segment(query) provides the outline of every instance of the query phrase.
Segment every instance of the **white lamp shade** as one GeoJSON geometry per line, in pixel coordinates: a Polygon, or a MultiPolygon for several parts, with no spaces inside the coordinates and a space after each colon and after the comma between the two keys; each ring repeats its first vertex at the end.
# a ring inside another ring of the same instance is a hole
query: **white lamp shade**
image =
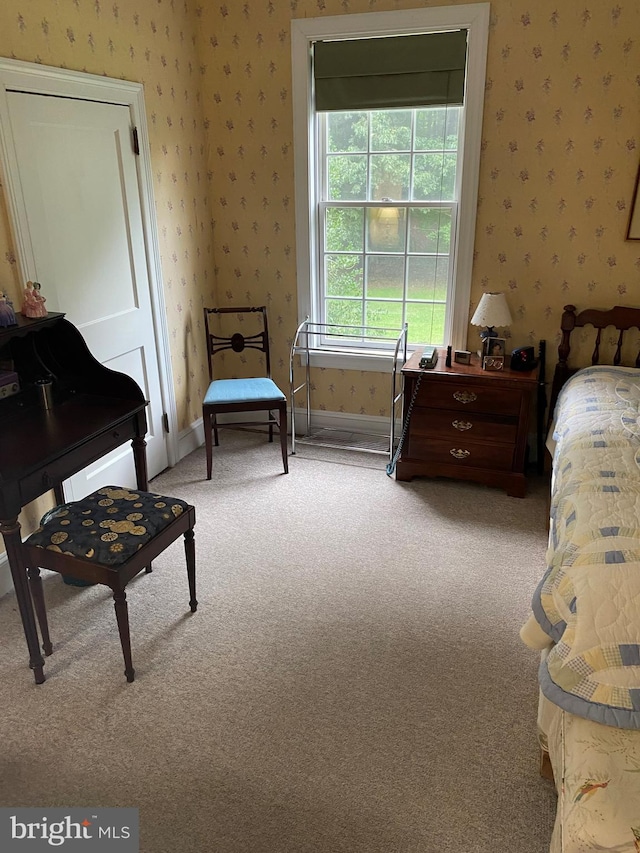
{"type": "Polygon", "coordinates": [[[492,327],[496,326],[501,327],[507,327],[513,322],[506,299],[504,292],[490,292],[484,293],[476,309],[470,322],[474,325],[492,327]]]}

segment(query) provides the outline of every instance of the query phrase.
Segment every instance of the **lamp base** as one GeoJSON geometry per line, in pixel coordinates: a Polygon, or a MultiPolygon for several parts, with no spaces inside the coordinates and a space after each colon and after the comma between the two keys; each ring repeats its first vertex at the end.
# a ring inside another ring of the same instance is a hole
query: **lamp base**
{"type": "Polygon", "coordinates": [[[480,332],[480,337],[483,342],[488,338],[497,337],[494,327],[488,327],[480,332]]]}

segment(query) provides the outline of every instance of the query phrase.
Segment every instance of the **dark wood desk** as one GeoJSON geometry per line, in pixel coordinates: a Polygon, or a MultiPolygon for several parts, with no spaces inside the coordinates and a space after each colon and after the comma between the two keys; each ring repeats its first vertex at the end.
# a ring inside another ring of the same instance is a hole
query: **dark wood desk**
{"type": "Polygon", "coordinates": [[[64,500],[62,481],[127,441],[132,441],[137,485],[142,491],[148,488],[146,457],[146,401],[140,388],[130,376],[107,369],[92,356],[78,330],[60,314],[49,314],[46,318],[31,320],[18,315],[18,325],[0,330],[0,364],[11,368],[19,374],[21,390],[19,394],[0,400],[0,531],[3,536],[29,653],[29,665],[33,669],[36,683],[44,682],[44,661],[40,648],[22,550],[21,527],[17,517],[24,506],[50,490],[54,491],[58,503],[64,500]],[[37,379],[50,378],[53,384],[53,408],[45,410],[38,396],[37,379]]]}

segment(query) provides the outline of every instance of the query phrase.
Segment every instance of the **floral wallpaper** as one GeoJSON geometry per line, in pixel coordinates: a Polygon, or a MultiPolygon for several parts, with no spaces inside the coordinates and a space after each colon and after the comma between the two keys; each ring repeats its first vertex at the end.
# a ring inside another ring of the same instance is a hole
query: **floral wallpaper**
{"type": "MultiPolygon", "coordinates": [[[[475,303],[484,289],[505,289],[514,318],[511,334],[516,345],[547,339],[550,348],[556,344],[562,307],[569,302],[580,308],[640,304],[640,242],[624,241],[640,154],[640,78],[638,71],[640,56],[640,6],[636,3],[580,2],[556,3],[543,0],[537,4],[493,2],[488,64],[472,297],[475,303]]],[[[556,353],[550,350],[551,365],[556,353]]]]}
{"type": "MultiPolygon", "coordinates": [[[[505,290],[514,320],[508,334],[513,347],[547,340],[552,364],[563,305],[571,302],[580,307],[639,303],[640,243],[624,241],[639,158],[640,68],[640,7],[637,3],[601,3],[510,0],[492,0],[479,195],[470,317],[484,290],[505,290]]],[[[216,3],[203,8],[201,58],[206,67],[204,109],[210,127],[217,128],[218,139],[211,146],[211,166],[214,176],[213,206],[220,301],[265,297],[287,344],[274,333],[278,361],[282,364],[297,320],[294,244],[292,115],[289,30],[291,18],[437,6],[442,0],[422,2],[395,0],[292,0],[288,4],[271,2],[216,3]]],[[[312,408],[380,415],[388,414],[388,376],[324,369],[315,373],[312,408]]],[[[477,349],[479,329],[470,326],[468,347],[477,349]]]]}
{"type": "MultiPolygon", "coordinates": [[[[213,250],[208,169],[208,140],[202,107],[202,67],[198,60],[196,47],[198,22],[194,3],[154,0],[121,3],[102,0],[4,0],[0,7],[0,56],[141,82],[144,86],[151,151],[157,219],[173,373],[177,400],[179,429],[185,429],[201,416],[201,402],[208,377],[201,319],[202,305],[213,300],[213,250]]],[[[5,209],[0,208],[0,285],[12,293],[18,306],[23,282],[18,282],[5,209]]]]}
{"type": "MultiPolygon", "coordinates": [[[[287,387],[289,345],[297,325],[290,44],[291,18],[441,6],[443,0],[218,0],[214,3],[144,0],[117,3],[104,0],[3,0],[0,9],[0,55],[144,82],[149,121],[156,200],[173,367],[181,430],[198,420],[207,378],[201,321],[201,305],[268,304],[275,380],[287,387]]],[[[640,243],[624,240],[639,159],[640,67],[640,4],[633,2],[492,0],[471,313],[484,290],[505,290],[514,319],[508,333],[513,346],[548,340],[551,362],[563,305],[606,307],[616,304],[639,304],[640,243]]],[[[313,408],[376,415],[388,414],[388,376],[351,371],[319,370],[314,373],[313,408]]],[[[18,288],[5,211],[0,207],[0,287],[18,288]]],[[[479,330],[470,326],[468,347],[476,349],[479,330]]]]}

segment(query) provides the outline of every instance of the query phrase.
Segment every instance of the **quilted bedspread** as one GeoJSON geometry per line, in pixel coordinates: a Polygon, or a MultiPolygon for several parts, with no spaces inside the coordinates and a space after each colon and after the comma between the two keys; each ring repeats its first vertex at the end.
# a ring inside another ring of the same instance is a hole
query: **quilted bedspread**
{"type": "Polygon", "coordinates": [[[606,725],[640,730],[640,371],[630,368],[596,366],[579,371],[565,384],[555,409],[553,439],[555,443],[551,492],[551,519],[546,571],[533,597],[533,614],[521,632],[522,640],[533,648],[552,647],[541,663],[539,675],[541,690],[548,699],[568,712],[606,725]]]}

